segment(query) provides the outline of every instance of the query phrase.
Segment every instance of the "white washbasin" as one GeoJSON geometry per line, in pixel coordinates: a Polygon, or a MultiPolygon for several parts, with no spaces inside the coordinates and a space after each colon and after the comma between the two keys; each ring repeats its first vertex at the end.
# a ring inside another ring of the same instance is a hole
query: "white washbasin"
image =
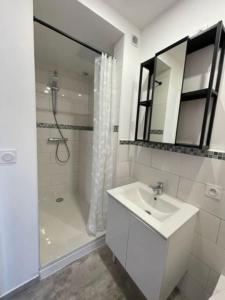
{"type": "Polygon", "coordinates": [[[153,192],[151,188],[144,184],[140,182],[137,182],[130,184],[113,189],[108,191],[109,195],[110,195],[149,225],[164,237],[168,238],[185,223],[198,212],[197,208],[184,202],[179,200],[164,193],[160,195],[156,196],[153,192]]]}
{"type": "Polygon", "coordinates": [[[150,188],[146,188],[135,186],[132,187],[123,191],[121,191],[121,195],[126,198],[134,204],[136,205],[148,214],[160,221],[163,221],[169,217],[176,212],[179,208],[176,206],[163,199],[163,195],[161,196],[157,196],[153,194],[151,189],[150,188]]]}

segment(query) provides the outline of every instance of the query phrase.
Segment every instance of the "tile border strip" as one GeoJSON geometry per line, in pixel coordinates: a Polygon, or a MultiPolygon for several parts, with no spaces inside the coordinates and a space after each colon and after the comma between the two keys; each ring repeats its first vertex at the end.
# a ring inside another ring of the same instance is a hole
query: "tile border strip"
{"type": "MultiPolygon", "coordinates": [[[[93,126],[85,126],[75,125],[71,125],[59,124],[59,128],[62,129],[76,130],[80,130],[93,131],[93,126]]],[[[55,123],[49,123],[37,122],[37,128],[57,128],[55,123]]],[[[113,132],[117,132],[119,131],[119,127],[118,125],[114,125],[113,128],[113,132]]]]}
{"type": "MultiPolygon", "coordinates": [[[[93,131],[93,127],[91,126],[87,126],[71,125],[59,124],[59,128],[62,129],[79,130],[84,130],[93,131]]],[[[57,124],[51,123],[47,123],[37,122],[37,128],[57,128],[56,125],[57,124]]]]}
{"type": "Polygon", "coordinates": [[[163,135],[163,132],[165,131],[158,129],[151,129],[150,131],[150,135],[151,134],[163,135]]]}
{"type": "Polygon", "coordinates": [[[156,149],[173,152],[181,153],[195,156],[204,157],[222,160],[225,160],[225,152],[211,151],[203,149],[199,149],[195,148],[178,146],[165,144],[157,143],[146,142],[138,141],[120,140],[120,144],[123,145],[134,145],[151,148],[156,149]]]}

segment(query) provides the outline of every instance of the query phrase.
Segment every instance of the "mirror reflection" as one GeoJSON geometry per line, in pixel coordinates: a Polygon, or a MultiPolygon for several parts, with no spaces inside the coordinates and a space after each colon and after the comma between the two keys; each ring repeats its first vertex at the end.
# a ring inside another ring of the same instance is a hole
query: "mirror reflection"
{"type": "Polygon", "coordinates": [[[175,143],[177,123],[178,117],[183,77],[185,60],[186,53],[187,41],[185,41],[156,56],[156,63],[155,80],[153,100],[152,115],[151,120],[150,141],[155,142],[171,143],[175,143]]]}

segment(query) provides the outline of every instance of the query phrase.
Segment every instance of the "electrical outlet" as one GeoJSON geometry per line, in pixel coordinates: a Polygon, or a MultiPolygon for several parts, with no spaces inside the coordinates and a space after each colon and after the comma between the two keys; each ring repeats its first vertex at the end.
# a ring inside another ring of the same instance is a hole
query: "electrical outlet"
{"type": "Polygon", "coordinates": [[[222,199],[222,195],[223,191],[222,187],[210,184],[207,184],[206,187],[205,191],[205,195],[210,198],[217,199],[215,200],[220,200],[222,199]]]}

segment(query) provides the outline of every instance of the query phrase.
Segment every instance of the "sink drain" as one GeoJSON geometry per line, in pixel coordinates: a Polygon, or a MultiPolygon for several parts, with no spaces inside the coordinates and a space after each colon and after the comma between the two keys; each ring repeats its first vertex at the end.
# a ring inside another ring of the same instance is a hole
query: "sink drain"
{"type": "Polygon", "coordinates": [[[151,212],[149,210],[145,210],[146,213],[150,215],[151,215],[151,212]]]}
{"type": "Polygon", "coordinates": [[[56,202],[58,202],[58,203],[63,201],[65,199],[61,197],[58,198],[56,198],[56,202]]]}

